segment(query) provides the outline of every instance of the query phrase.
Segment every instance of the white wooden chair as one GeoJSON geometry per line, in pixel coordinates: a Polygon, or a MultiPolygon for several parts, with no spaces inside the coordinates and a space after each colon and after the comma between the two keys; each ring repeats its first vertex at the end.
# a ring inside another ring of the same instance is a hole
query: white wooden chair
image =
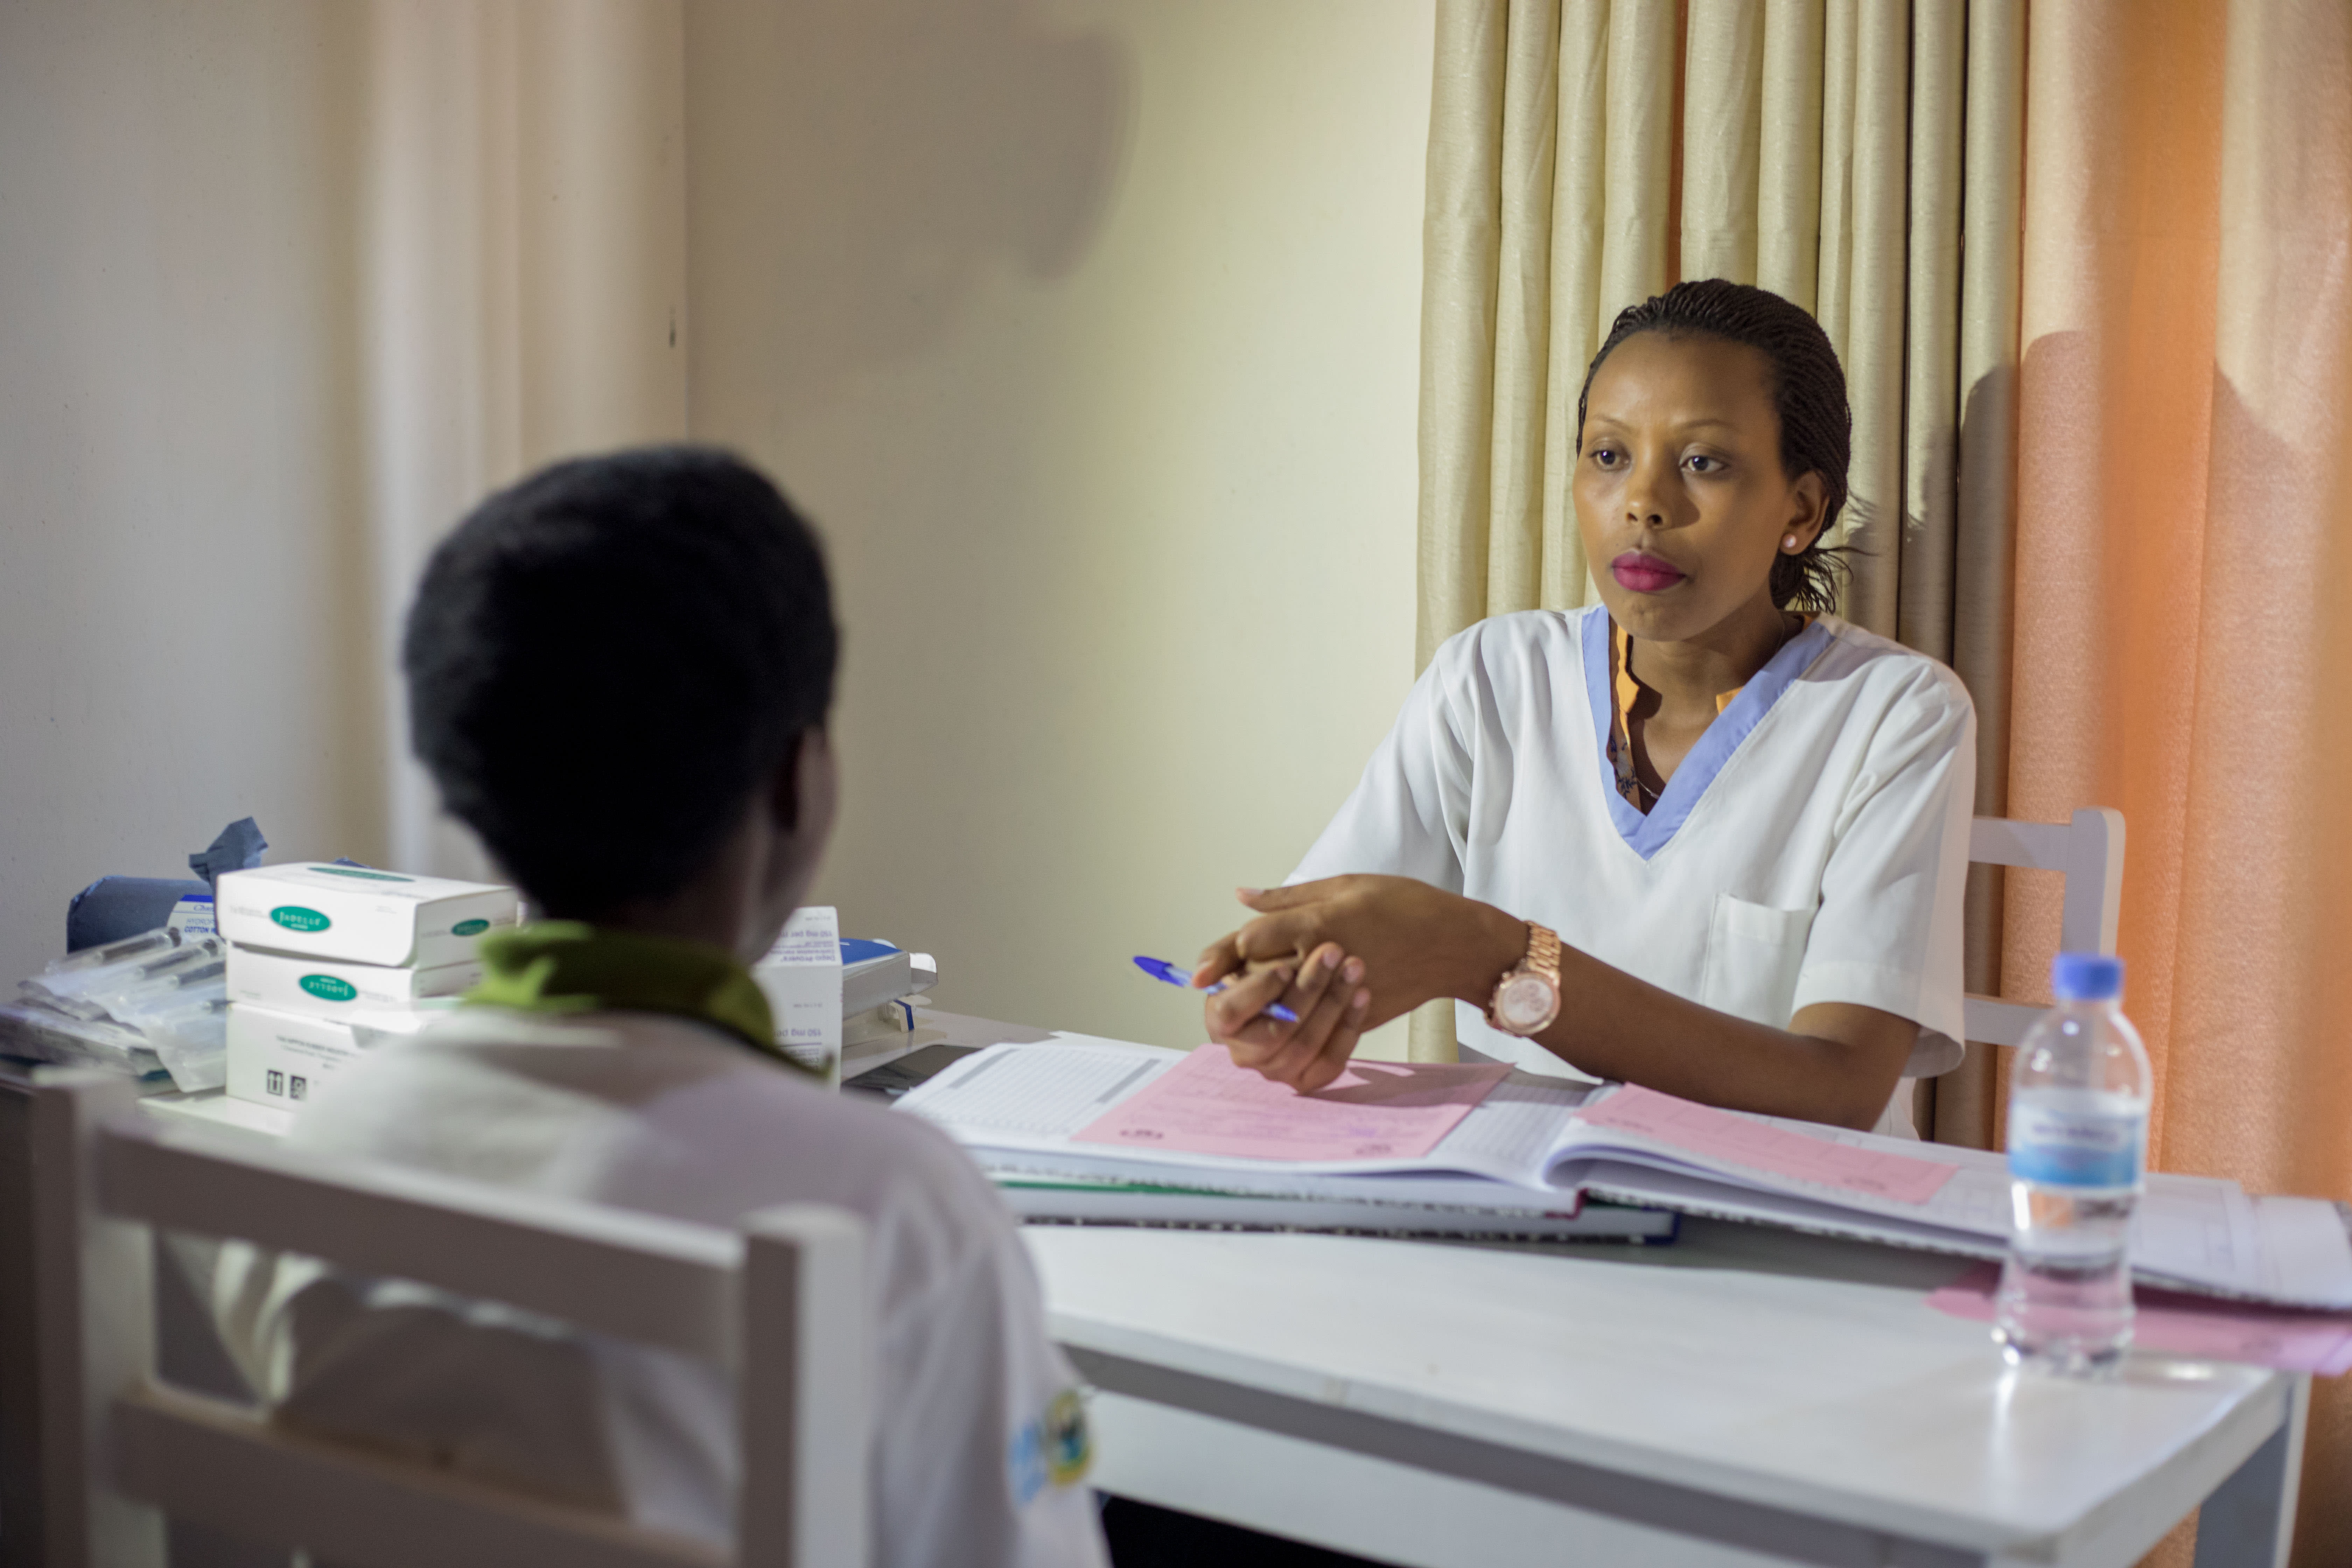
{"type": "Polygon", "coordinates": [[[206,1128],[160,1125],[136,1112],[128,1084],[86,1073],[47,1071],[34,1096],[37,1330],[43,1343],[46,1568],[161,1568],[167,1516],[355,1568],[865,1568],[870,1548],[867,1458],[873,1374],[862,1224],[841,1210],[793,1205],[751,1215],[740,1233],[370,1163],[326,1160],[206,1128]],[[152,1375],[152,1230],[233,1238],[324,1259],[352,1275],[412,1280],[467,1298],[499,1301],[601,1334],[713,1360],[737,1376],[742,1475],[734,1552],[275,1426],[257,1411],[160,1384],[152,1375]]]}
{"type": "MultiPolygon", "coordinates": [[[[2076,809],[2068,824],[2042,824],[1999,818],[1973,819],[1969,857],[1970,862],[2058,871],[2064,877],[2060,951],[2114,954],[2116,945],[2125,837],[2123,815],[2111,807],[2076,809]]],[[[2010,1047],[2017,1045],[2044,1007],[1970,993],[1963,1003],[1966,1037],[1969,1041],[2010,1047]]]]}

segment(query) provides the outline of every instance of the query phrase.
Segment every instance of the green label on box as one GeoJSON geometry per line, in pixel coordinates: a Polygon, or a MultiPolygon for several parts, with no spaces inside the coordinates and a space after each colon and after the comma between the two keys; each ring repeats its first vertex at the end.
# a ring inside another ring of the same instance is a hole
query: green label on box
{"type": "Polygon", "coordinates": [[[478,935],[488,930],[490,922],[484,919],[478,918],[457,922],[452,929],[452,934],[460,937],[469,937],[478,935]]]}
{"type": "Polygon", "coordinates": [[[308,869],[317,872],[355,879],[404,883],[413,881],[413,878],[354,868],[320,864],[310,866],[308,869]]]}
{"type": "Polygon", "coordinates": [[[328,1002],[343,1003],[354,1000],[359,995],[355,987],[341,978],[326,974],[310,974],[300,977],[299,984],[301,990],[328,1002]]]}
{"type": "Polygon", "coordinates": [[[276,908],[270,911],[270,919],[283,928],[299,932],[315,932],[328,930],[332,922],[323,912],[304,907],[289,905],[276,908]]]}

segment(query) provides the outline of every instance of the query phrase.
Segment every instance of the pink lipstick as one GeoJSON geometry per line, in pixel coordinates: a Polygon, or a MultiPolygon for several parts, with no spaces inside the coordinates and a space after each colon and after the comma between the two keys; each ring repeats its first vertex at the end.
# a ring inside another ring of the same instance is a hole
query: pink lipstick
{"type": "Polygon", "coordinates": [[[1611,564],[1612,574],[1621,585],[1633,592],[1647,594],[1662,593],[1684,581],[1687,574],[1665,560],[1639,551],[1631,551],[1617,556],[1611,564]]]}

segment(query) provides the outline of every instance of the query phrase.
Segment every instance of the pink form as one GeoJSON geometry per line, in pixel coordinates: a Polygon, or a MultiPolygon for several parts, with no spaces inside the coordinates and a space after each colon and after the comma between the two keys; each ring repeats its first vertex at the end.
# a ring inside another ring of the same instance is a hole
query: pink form
{"type": "Polygon", "coordinates": [[[1306,1096],[1234,1063],[1225,1047],[1211,1044],[1198,1047],[1158,1079],[1073,1135],[1074,1141],[1219,1156],[1295,1162],[1419,1158],[1433,1150],[1508,1073],[1504,1064],[1445,1065],[1354,1061],[1333,1085],[1306,1096]]]}
{"type": "MultiPolygon", "coordinates": [[[[2247,1304],[2213,1301],[2177,1292],[2137,1287],[2134,1343],[2138,1349],[2332,1375],[2352,1372],[2352,1316],[2318,1314],[2247,1304]]],[[[1930,1295],[1928,1303],[1938,1310],[1967,1321],[1990,1322],[1994,1315],[1993,1293],[2000,1280],[2000,1266],[1988,1264],[1930,1295]]]]}
{"type": "Polygon", "coordinates": [[[1875,1152],[1791,1131],[1750,1118],[1629,1084],[1574,1114],[1585,1125],[1635,1133],[1693,1153],[1818,1184],[1912,1204],[1925,1204],[1958,1173],[1953,1164],[1875,1152]]]}

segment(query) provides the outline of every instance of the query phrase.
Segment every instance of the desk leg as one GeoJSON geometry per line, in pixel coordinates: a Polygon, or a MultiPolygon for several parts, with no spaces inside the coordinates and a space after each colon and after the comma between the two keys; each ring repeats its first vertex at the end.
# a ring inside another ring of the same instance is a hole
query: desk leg
{"type": "Polygon", "coordinates": [[[2284,1568],[2291,1547],[2310,1394],[2310,1374],[2295,1375],[2285,1423],[2204,1501],[2197,1532],[2194,1568],[2284,1568]]]}

